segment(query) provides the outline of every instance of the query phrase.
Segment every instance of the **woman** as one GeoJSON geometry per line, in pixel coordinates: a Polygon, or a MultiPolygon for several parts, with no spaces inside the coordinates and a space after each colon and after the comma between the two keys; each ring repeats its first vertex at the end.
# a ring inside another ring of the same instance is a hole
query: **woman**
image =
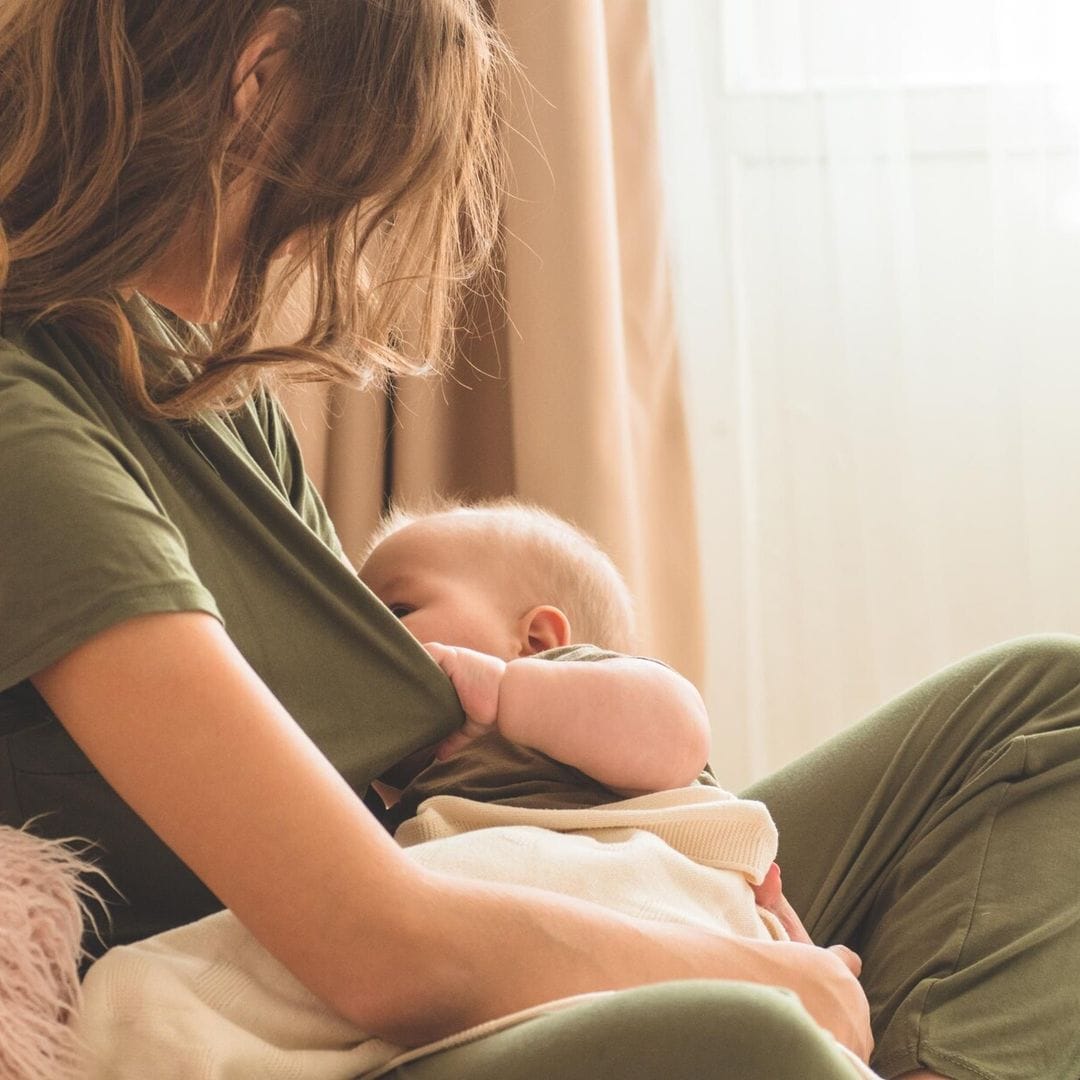
{"type": "MultiPolygon", "coordinates": [[[[7,0],[0,18],[0,614],[0,821],[18,824],[39,812],[38,831],[91,836],[126,902],[116,908],[112,941],[131,940],[227,905],[300,980],[351,1021],[411,1046],[535,1003],[596,989],[623,991],[406,1066],[404,1077],[844,1077],[846,1067],[803,1010],[865,1058],[871,1049],[866,1005],[852,954],[795,943],[758,943],[629,920],[536,891],[490,887],[423,872],[406,860],[357,796],[395,760],[454,731],[463,720],[448,682],[347,566],[266,381],[271,377],[365,378],[436,355],[458,289],[483,266],[495,235],[499,182],[495,109],[506,58],[472,0],[7,0]],[[314,271],[308,326],[290,348],[255,347],[259,319],[309,265],[314,271]]],[[[945,1075],[978,1076],[980,1041],[949,1016],[957,995],[942,994],[945,1027],[920,1027],[943,971],[967,977],[999,953],[951,937],[953,908],[907,885],[914,866],[932,882],[942,844],[966,858],[954,892],[977,900],[970,873],[994,846],[982,833],[1004,813],[1000,795],[988,808],[977,784],[1015,766],[1014,737],[1055,736],[1058,758],[1040,752],[1042,793],[1059,821],[1077,807],[1075,717],[1080,656],[1074,643],[1030,644],[973,660],[757,790],[778,815],[786,877],[816,939],[856,942],[876,956],[869,978],[890,1075],[933,1065],[945,1075]]],[[[1043,885],[1026,904],[1045,899],[1046,963],[1080,959],[1061,894],[1043,885]]],[[[991,995],[971,990],[965,1017],[1005,1008],[990,973],[991,995]]],[[[1060,1007],[1043,977],[1036,1008],[1060,1007]]],[[[1060,1066],[1074,1043],[1054,1048],[1060,1066]]]]}

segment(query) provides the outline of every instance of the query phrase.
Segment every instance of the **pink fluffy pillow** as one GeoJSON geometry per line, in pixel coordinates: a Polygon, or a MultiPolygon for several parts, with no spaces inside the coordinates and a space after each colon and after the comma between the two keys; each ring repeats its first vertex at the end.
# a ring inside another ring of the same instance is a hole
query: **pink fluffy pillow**
{"type": "Polygon", "coordinates": [[[0,1075],[9,1080],[74,1080],[84,1075],[82,1051],[70,1023],[80,1004],[79,963],[87,898],[99,899],[85,877],[99,873],[67,842],[44,840],[22,830],[0,825],[0,1075]]]}

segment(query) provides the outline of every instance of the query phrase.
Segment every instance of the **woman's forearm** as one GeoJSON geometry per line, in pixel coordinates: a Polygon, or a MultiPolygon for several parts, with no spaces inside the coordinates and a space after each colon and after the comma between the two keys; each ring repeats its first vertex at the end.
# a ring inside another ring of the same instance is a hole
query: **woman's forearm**
{"type": "Polygon", "coordinates": [[[360,1005],[354,1018],[400,1044],[417,1045],[509,1012],[574,994],[694,978],[740,980],[795,990],[812,1016],[865,1060],[871,1048],[868,1007],[860,985],[842,961],[831,952],[808,945],[714,935],[692,928],[630,919],[583,902],[532,889],[465,881],[424,871],[416,898],[427,909],[407,933],[393,937],[402,953],[382,952],[381,995],[360,1005]],[[426,906],[421,896],[430,889],[426,906]]]}
{"type": "Polygon", "coordinates": [[[316,994],[339,1010],[356,1000],[366,986],[366,951],[398,927],[386,896],[393,895],[401,910],[412,911],[416,879],[404,854],[253,671],[215,620],[197,612],[136,617],[97,635],[33,678],[43,697],[103,776],[133,809],[272,953],[316,994]]]}

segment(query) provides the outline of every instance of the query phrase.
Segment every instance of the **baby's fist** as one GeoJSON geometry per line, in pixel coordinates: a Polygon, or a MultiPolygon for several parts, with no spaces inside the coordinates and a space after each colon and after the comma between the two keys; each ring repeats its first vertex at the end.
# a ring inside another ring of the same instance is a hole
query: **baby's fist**
{"type": "Polygon", "coordinates": [[[436,757],[441,760],[451,756],[471,741],[495,729],[498,715],[499,688],[506,666],[505,662],[493,656],[470,649],[431,642],[423,646],[451,680],[466,716],[466,721],[462,729],[445,739],[436,749],[436,757]]]}

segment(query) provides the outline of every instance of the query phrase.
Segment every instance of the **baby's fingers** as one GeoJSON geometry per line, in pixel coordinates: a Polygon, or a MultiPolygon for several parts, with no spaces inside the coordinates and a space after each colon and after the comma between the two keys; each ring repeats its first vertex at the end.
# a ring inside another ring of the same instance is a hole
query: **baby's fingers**
{"type": "Polygon", "coordinates": [[[778,918],[792,941],[800,942],[806,944],[813,944],[812,940],[797,914],[785,897],[781,895],[779,899],[770,909],[778,918]]]}
{"type": "Polygon", "coordinates": [[[438,642],[426,642],[421,645],[440,667],[445,667],[445,662],[454,660],[455,650],[451,647],[438,642]]]}
{"type": "Polygon", "coordinates": [[[761,884],[754,887],[755,898],[758,905],[776,916],[792,941],[808,944],[813,943],[801,920],[782,892],[782,886],[779,868],[774,861],[761,884]]]}
{"type": "Polygon", "coordinates": [[[773,861],[761,883],[753,886],[756,903],[761,907],[771,910],[780,898],[782,894],[782,887],[779,867],[777,863],[773,861]]]}

